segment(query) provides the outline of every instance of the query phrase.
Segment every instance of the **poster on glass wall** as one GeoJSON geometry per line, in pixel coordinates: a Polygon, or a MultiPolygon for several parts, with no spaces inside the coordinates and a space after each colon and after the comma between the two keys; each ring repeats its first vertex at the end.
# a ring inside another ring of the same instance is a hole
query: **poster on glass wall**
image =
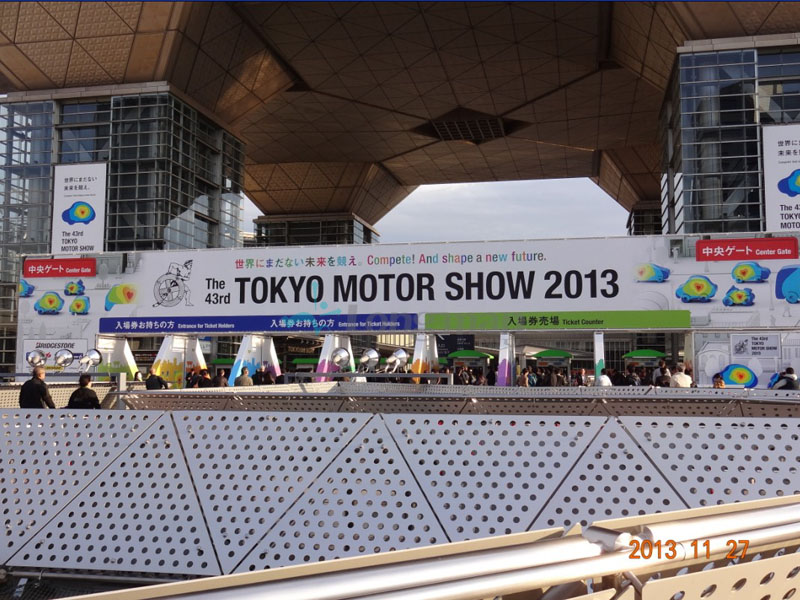
{"type": "Polygon", "coordinates": [[[800,124],[777,125],[763,126],[762,133],[764,169],[765,207],[766,230],[777,232],[797,232],[800,228],[800,124]]]}
{"type": "Polygon", "coordinates": [[[51,247],[51,253],[57,255],[102,252],[104,247],[106,183],[106,163],[55,165],[54,180],[51,247]]]}

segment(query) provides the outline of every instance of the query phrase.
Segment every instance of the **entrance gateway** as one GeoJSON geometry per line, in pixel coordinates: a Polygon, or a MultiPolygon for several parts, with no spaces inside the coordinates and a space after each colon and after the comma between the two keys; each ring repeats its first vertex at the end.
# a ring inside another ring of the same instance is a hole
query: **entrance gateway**
{"type": "MultiPolygon", "coordinates": [[[[800,360],[800,336],[794,332],[800,320],[800,268],[797,236],[786,234],[780,237],[653,236],[482,242],[260,248],[87,254],[81,257],[38,256],[25,259],[20,290],[17,354],[19,372],[25,371],[24,354],[38,343],[61,341],[78,349],[98,346],[98,335],[106,341],[140,336],[289,335],[297,333],[327,335],[398,332],[420,334],[493,332],[520,336],[534,332],[670,332],[684,335],[685,355],[701,385],[729,367],[745,375],[741,384],[765,386],[773,373],[800,360]]],[[[123,362],[110,360],[111,371],[131,368],[123,362]]]]}

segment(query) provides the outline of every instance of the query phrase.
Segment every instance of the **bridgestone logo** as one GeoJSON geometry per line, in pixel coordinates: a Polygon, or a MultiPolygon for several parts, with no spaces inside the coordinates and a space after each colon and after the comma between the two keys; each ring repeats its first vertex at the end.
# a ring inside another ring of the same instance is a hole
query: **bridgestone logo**
{"type": "Polygon", "coordinates": [[[74,343],[65,343],[61,342],[57,343],[47,342],[37,342],[35,346],[36,349],[60,349],[64,348],[69,349],[74,349],[75,345],[74,343]]]}

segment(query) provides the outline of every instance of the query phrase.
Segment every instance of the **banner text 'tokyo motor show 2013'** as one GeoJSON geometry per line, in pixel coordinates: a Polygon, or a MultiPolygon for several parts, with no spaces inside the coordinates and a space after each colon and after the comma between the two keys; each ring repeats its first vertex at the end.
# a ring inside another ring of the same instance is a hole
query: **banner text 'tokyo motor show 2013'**
{"type": "Polygon", "coordinates": [[[79,258],[33,257],[25,261],[20,286],[19,339],[84,337],[90,340],[97,334],[136,335],[175,333],[219,335],[253,332],[503,331],[565,329],[686,329],[723,327],[746,328],[794,327],[798,323],[796,302],[800,301],[800,268],[795,237],[747,239],[725,238],[682,242],[680,237],[636,237],[393,245],[333,246],[96,254],[79,258]]]}

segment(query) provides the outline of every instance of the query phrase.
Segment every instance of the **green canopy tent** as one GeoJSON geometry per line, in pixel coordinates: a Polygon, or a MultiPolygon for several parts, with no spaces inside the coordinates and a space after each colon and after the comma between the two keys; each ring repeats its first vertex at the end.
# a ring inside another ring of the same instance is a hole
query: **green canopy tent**
{"type": "Polygon", "coordinates": [[[447,355],[447,359],[460,358],[472,358],[491,359],[495,356],[488,353],[472,350],[460,350],[451,353],[447,355]]]}
{"type": "Polygon", "coordinates": [[[453,366],[460,366],[478,368],[482,369],[484,373],[487,372],[489,361],[495,357],[491,354],[474,350],[458,350],[447,355],[447,358],[453,366]]]}
{"type": "Polygon", "coordinates": [[[622,357],[625,361],[625,366],[632,365],[636,366],[653,367],[657,366],[659,360],[665,358],[666,354],[659,351],[648,349],[638,349],[627,353],[622,357]]]}
{"type": "Polygon", "coordinates": [[[303,372],[314,371],[315,368],[319,361],[319,359],[315,357],[311,357],[305,358],[296,358],[291,361],[295,371],[303,372]]]}
{"type": "Polygon", "coordinates": [[[533,355],[533,357],[537,362],[537,367],[545,367],[549,366],[554,367],[561,367],[569,369],[573,355],[566,351],[551,349],[538,352],[533,355]]]}
{"type": "Polygon", "coordinates": [[[217,366],[224,366],[233,365],[236,359],[230,358],[216,358],[211,361],[210,365],[211,364],[217,366]]]}

